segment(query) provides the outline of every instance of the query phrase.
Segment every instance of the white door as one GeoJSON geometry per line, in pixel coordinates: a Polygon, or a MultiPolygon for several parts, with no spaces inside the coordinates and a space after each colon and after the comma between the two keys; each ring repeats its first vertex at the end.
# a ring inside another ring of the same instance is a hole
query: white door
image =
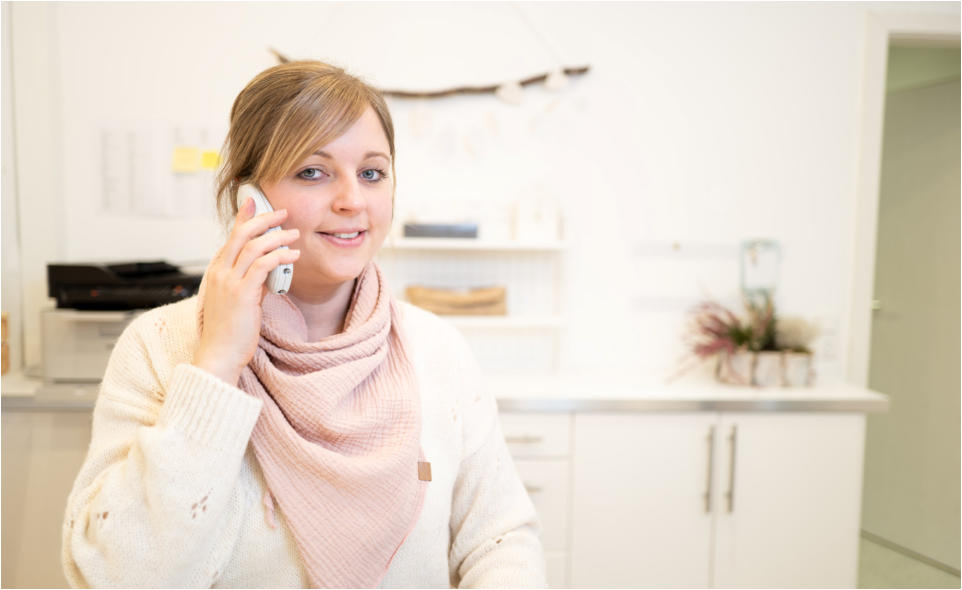
{"type": "Polygon", "coordinates": [[[709,485],[710,437],[718,417],[715,413],[670,414],[652,413],[579,413],[575,415],[573,455],[572,522],[570,582],[574,588],[659,587],[707,587],[709,583],[711,517],[705,496],[709,485]]]}
{"type": "Polygon", "coordinates": [[[716,490],[719,509],[716,515],[712,586],[718,588],[752,588],[819,587],[852,588],[856,585],[865,418],[862,414],[811,413],[721,414],[716,452],[716,490]]]}
{"type": "Polygon", "coordinates": [[[891,92],[886,96],[883,153],[880,183],[874,296],[879,304],[872,321],[869,387],[890,396],[891,411],[871,415],[868,421],[865,478],[863,528],[879,537],[956,569],[960,568],[960,328],[960,81],[953,81],[891,92]]]}

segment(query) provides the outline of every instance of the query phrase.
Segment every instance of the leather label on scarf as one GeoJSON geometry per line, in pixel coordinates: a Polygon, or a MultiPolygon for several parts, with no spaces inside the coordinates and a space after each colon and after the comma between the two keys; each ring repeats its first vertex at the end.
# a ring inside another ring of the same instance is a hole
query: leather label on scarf
{"type": "Polygon", "coordinates": [[[431,466],[430,462],[418,461],[418,477],[420,481],[425,481],[429,482],[432,480],[431,471],[431,466]]]}

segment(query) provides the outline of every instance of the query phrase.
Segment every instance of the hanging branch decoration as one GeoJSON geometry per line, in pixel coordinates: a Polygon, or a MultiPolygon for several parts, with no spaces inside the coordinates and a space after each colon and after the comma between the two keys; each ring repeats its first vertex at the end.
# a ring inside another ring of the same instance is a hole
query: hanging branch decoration
{"type": "MultiPolygon", "coordinates": [[[[564,86],[567,81],[566,76],[583,75],[589,71],[590,66],[578,66],[576,67],[566,67],[555,71],[533,76],[517,82],[508,82],[503,84],[480,86],[463,86],[445,90],[429,91],[380,90],[384,96],[399,98],[441,98],[461,94],[475,95],[480,94],[494,94],[508,102],[520,103],[520,92],[522,87],[544,82],[549,89],[555,90],[564,86]]],[[[273,48],[269,48],[270,52],[274,54],[281,64],[292,61],[273,48]]]]}
{"type": "MultiPolygon", "coordinates": [[[[433,91],[416,91],[382,90],[383,95],[400,98],[440,98],[460,94],[495,94],[507,85],[499,85],[475,86],[464,86],[445,90],[433,91]]],[[[545,73],[524,79],[518,82],[507,83],[521,87],[546,81],[555,73],[545,73]]],[[[586,74],[589,70],[589,65],[579,67],[567,67],[561,70],[566,76],[586,74]]]]}

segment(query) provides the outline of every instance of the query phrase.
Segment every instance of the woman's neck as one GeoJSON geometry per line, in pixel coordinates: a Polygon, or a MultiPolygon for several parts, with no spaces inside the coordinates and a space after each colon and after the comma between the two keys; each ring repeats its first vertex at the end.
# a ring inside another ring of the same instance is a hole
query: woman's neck
{"type": "Polygon", "coordinates": [[[292,293],[287,293],[290,299],[303,315],[308,331],[308,341],[314,342],[342,331],[353,292],[356,280],[351,280],[333,287],[327,291],[312,291],[309,296],[299,296],[292,293]]]}

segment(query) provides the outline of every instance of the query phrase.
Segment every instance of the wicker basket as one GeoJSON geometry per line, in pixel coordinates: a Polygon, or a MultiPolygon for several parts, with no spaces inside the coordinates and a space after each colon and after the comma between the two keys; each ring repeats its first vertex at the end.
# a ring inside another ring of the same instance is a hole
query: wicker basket
{"type": "Polygon", "coordinates": [[[488,287],[465,290],[442,289],[420,286],[409,286],[406,290],[406,296],[408,301],[417,306],[440,315],[506,315],[506,300],[504,287],[488,287]]]}

